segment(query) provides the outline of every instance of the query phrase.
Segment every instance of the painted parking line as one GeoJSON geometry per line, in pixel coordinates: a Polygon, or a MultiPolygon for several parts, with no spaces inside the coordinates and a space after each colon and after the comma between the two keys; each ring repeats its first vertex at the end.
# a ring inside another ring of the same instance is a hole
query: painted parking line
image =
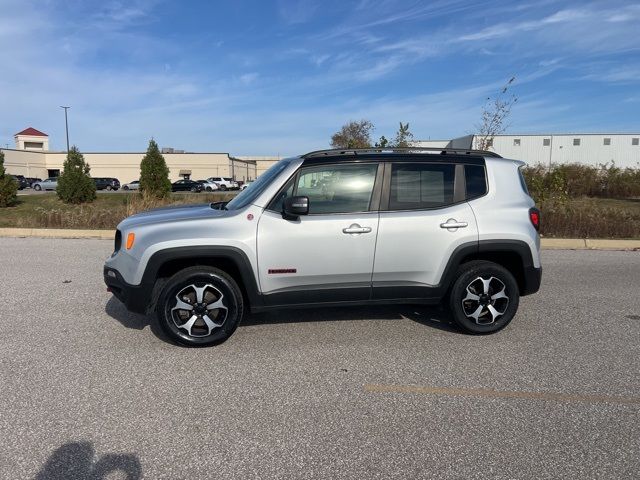
{"type": "Polygon", "coordinates": [[[560,393],[515,391],[505,391],[486,389],[476,389],[399,385],[365,384],[363,387],[365,392],[376,393],[399,393],[420,394],[485,398],[523,399],[562,402],[606,403],[640,405],[640,397],[628,397],[597,395],[564,394],[560,393]]]}

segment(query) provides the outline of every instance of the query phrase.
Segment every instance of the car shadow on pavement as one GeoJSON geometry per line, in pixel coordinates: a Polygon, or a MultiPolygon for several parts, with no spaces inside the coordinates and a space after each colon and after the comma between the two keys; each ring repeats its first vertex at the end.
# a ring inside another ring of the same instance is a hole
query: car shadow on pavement
{"type": "Polygon", "coordinates": [[[303,309],[288,309],[247,315],[243,320],[240,327],[266,324],[299,323],[327,321],[349,321],[358,320],[389,321],[407,319],[437,329],[453,333],[462,333],[453,323],[448,313],[440,307],[436,307],[420,305],[383,305],[381,306],[363,306],[327,307],[303,309]]]}
{"type": "MultiPolygon", "coordinates": [[[[239,327],[275,324],[300,323],[330,321],[350,321],[354,320],[393,321],[407,319],[426,326],[451,333],[462,334],[460,330],[456,328],[447,312],[441,307],[418,305],[383,305],[379,306],[364,306],[326,307],[295,309],[285,309],[261,313],[247,313],[239,327]]],[[[129,329],[142,330],[149,325],[153,334],[160,339],[169,343],[174,343],[164,333],[158,324],[155,316],[138,314],[129,312],[120,301],[113,297],[105,305],[105,313],[129,329]]]]}
{"type": "Polygon", "coordinates": [[[37,480],[95,480],[111,478],[113,473],[118,472],[128,480],[136,480],[142,478],[142,470],[140,462],[137,456],[133,454],[106,454],[96,458],[95,451],[91,442],[83,441],[81,442],[71,442],[63,445],[53,452],[35,478],[37,480]]]}
{"type": "Polygon", "coordinates": [[[164,333],[158,324],[155,316],[139,314],[128,311],[122,303],[114,297],[111,297],[108,301],[105,307],[105,313],[120,323],[125,327],[130,329],[141,330],[148,326],[154,335],[160,339],[169,343],[173,343],[164,333]]]}

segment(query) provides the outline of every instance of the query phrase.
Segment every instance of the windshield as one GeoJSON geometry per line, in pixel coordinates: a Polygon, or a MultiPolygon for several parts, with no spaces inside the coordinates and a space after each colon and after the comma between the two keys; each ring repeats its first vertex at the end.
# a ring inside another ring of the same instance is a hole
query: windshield
{"type": "Polygon", "coordinates": [[[259,176],[256,180],[250,183],[245,190],[241,191],[237,196],[226,205],[226,209],[231,210],[235,210],[243,208],[253,202],[271,183],[290,163],[293,159],[291,158],[281,160],[272,166],[265,172],[259,176]]]}

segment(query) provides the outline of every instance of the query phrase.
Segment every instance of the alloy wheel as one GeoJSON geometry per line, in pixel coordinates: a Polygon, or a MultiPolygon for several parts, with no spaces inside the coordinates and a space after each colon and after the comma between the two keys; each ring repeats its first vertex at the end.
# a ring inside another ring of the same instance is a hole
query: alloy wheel
{"type": "Polygon", "coordinates": [[[205,337],[209,335],[217,328],[222,327],[227,317],[228,309],[224,301],[224,296],[217,288],[210,284],[199,286],[191,284],[179,290],[175,297],[175,304],[171,311],[172,320],[177,328],[185,330],[191,337],[205,337]]]}
{"type": "Polygon", "coordinates": [[[509,297],[504,283],[499,279],[494,276],[487,278],[478,276],[469,283],[466,288],[466,295],[462,300],[462,306],[465,316],[474,320],[477,325],[487,325],[492,324],[501,316],[505,314],[509,304],[509,297]]]}

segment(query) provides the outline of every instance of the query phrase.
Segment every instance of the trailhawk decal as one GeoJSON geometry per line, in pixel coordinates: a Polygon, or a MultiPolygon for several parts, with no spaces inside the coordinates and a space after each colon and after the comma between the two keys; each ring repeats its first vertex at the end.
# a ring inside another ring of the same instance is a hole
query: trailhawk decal
{"type": "Polygon", "coordinates": [[[283,269],[268,269],[268,274],[293,274],[297,273],[297,269],[293,268],[285,268],[283,269]]]}

